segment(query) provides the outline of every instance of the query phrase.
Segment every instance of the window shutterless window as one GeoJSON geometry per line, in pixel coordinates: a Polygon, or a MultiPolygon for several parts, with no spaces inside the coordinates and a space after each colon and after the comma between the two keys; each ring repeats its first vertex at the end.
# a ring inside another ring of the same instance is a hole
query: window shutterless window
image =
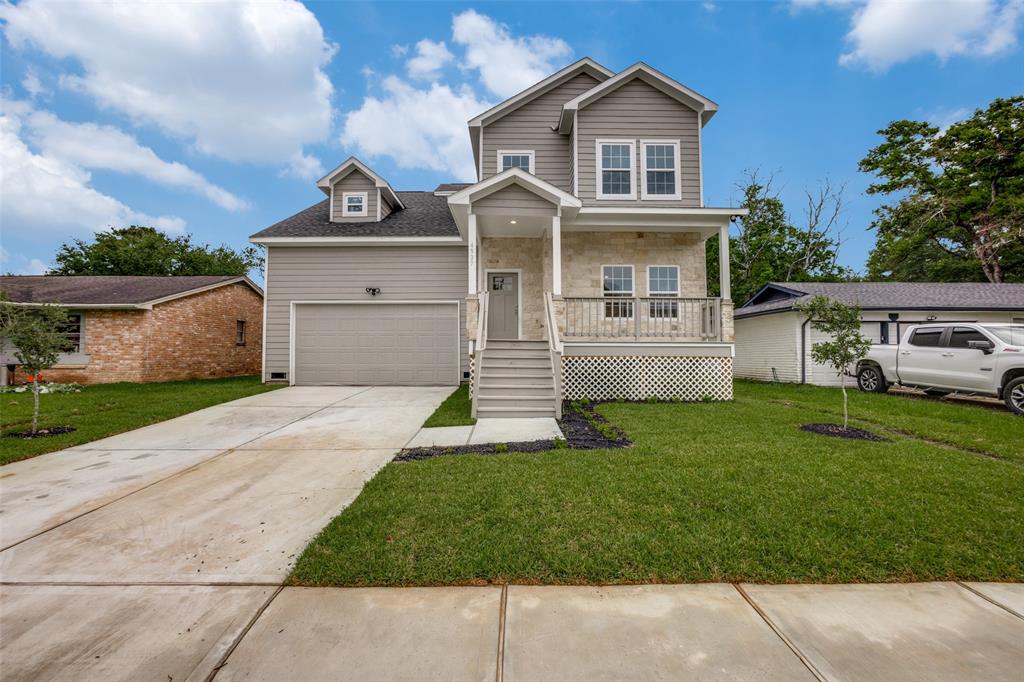
{"type": "Polygon", "coordinates": [[[367,214],[367,192],[345,192],[343,195],[343,217],[365,217],[367,214]]]}
{"type": "Polygon", "coordinates": [[[497,171],[499,173],[514,167],[520,168],[530,173],[535,173],[534,166],[534,161],[535,155],[533,150],[498,150],[497,155],[497,171]]]}
{"type": "MultiPolygon", "coordinates": [[[[648,267],[648,293],[650,297],[679,297],[679,266],[652,265],[648,267]]],[[[649,317],[656,318],[673,318],[678,317],[678,301],[666,301],[664,302],[649,302],[649,317]]]]}
{"type": "MultiPolygon", "coordinates": [[[[602,288],[603,296],[610,298],[618,298],[632,297],[634,292],[633,283],[633,265],[604,265],[602,269],[602,288]]],[[[604,305],[604,314],[606,318],[633,318],[633,300],[623,300],[621,301],[607,301],[604,305]]]]}
{"type": "Polygon", "coordinates": [[[597,160],[597,180],[596,195],[597,199],[636,199],[636,190],[634,176],[635,158],[634,160],[635,143],[630,140],[598,140],[596,152],[597,160]]]}
{"type": "Polygon", "coordinates": [[[679,165],[679,142],[671,140],[641,141],[642,190],[641,195],[642,199],[665,199],[676,200],[681,199],[679,165]]]}
{"type": "Polygon", "coordinates": [[[246,345],[246,320],[238,320],[236,323],[236,346],[242,346],[246,345]]]}
{"type": "Polygon", "coordinates": [[[69,353],[79,353],[82,349],[82,315],[78,313],[68,315],[67,322],[65,329],[65,334],[67,341],[64,352],[69,353]]]}

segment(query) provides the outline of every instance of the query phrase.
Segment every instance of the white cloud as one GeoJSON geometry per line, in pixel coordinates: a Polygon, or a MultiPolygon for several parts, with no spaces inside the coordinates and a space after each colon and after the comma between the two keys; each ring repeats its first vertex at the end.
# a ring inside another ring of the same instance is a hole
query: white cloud
{"type": "Polygon", "coordinates": [[[416,45],[416,54],[408,60],[406,66],[408,75],[412,78],[422,80],[433,80],[439,77],[442,69],[454,59],[454,55],[450,52],[444,42],[435,42],[428,39],[422,39],[416,45]]]}
{"type": "Polygon", "coordinates": [[[100,105],[123,113],[140,122],[151,124],[191,144],[202,153],[234,161],[285,163],[307,144],[323,142],[331,130],[333,88],[324,70],[335,52],[314,15],[295,0],[275,0],[271,2],[108,3],[25,0],[17,4],[0,3],[0,18],[5,22],[4,33],[16,48],[34,44],[53,57],[76,60],[81,66],[81,74],[65,74],[59,82],[92,96],[100,105]]]}
{"type": "Polygon", "coordinates": [[[845,0],[794,0],[792,7],[798,9],[823,5],[842,8],[855,7],[846,39],[851,48],[839,57],[840,64],[847,66],[864,66],[876,72],[884,72],[892,66],[925,55],[933,55],[943,61],[955,56],[975,57],[997,55],[1016,46],[1021,15],[1024,11],[1024,0],[868,0],[864,3],[852,3],[845,0]]]}
{"type": "Polygon", "coordinates": [[[972,112],[969,108],[959,107],[960,108],[942,109],[936,109],[925,116],[926,120],[933,125],[938,127],[943,134],[952,125],[969,117],[972,112]]]}
{"type": "Polygon", "coordinates": [[[465,122],[491,105],[477,97],[467,85],[456,89],[436,83],[425,89],[418,89],[397,77],[389,76],[382,81],[383,96],[367,96],[360,108],[346,115],[341,142],[367,158],[386,156],[393,158],[399,166],[409,168],[425,168],[450,173],[460,180],[474,180],[475,172],[465,122]]]}
{"type": "Polygon", "coordinates": [[[407,54],[409,49],[408,45],[394,44],[390,49],[392,57],[397,58],[403,57],[407,54]]]}
{"type": "Polygon", "coordinates": [[[21,138],[21,124],[17,117],[6,112],[0,115],[0,194],[4,195],[0,207],[0,221],[8,233],[28,238],[44,238],[48,235],[86,234],[112,226],[135,224],[149,225],[170,233],[181,233],[185,226],[184,219],[172,216],[151,216],[130,208],[116,199],[89,187],[91,176],[81,167],[58,158],[32,152],[21,138]]]}
{"type": "Polygon", "coordinates": [[[507,27],[471,9],[453,17],[453,42],[466,48],[462,63],[465,68],[478,70],[481,82],[490,92],[505,98],[525,89],[556,71],[572,55],[572,50],[566,42],[558,38],[540,35],[521,37],[513,36],[507,27]]]}
{"type": "Polygon", "coordinates": [[[30,69],[26,74],[21,83],[26,92],[34,99],[49,93],[49,91],[34,71],[30,69]]]}
{"type": "Polygon", "coordinates": [[[0,264],[3,274],[28,275],[39,275],[44,274],[49,268],[47,264],[38,258],[29,258],[21,254],[12,254],[4,248],[0,247],[0,264]]]}
{"type": "Polygon", "coordinates": [[[705,0],[702,3],[702,8],[706,11],[710,13],[714,13],[719,9],[716,3],[710,0],[705,0]]]}
{"type": "MultiPolygon", "coordinates": [[[[26,132],[26,137],[41,154],[82,168],[109,170],[120,173],[140,176],[160,184],[188,189],[205,197],[226,210],[237,211],[246,207],[246,202],[224,189],[210,182],[200,174],[182,163],[164,161],[150,148],[142,145],[132,136],[112,126],[92,123],[72,123],[61,120],[51,112],[42,110],[27,110],[21,122],[26,132]]],[[[14,114],[20,102],[5,106],[8,114],[14,114]]]]}
{"type": "Polygon", "coordinates": [[[322,163],[318,158],[307,154],[298,153],[291,158],[288,168],[282,173],[301,180],[316,180],[323,176],[324,170],[322,163]]]}

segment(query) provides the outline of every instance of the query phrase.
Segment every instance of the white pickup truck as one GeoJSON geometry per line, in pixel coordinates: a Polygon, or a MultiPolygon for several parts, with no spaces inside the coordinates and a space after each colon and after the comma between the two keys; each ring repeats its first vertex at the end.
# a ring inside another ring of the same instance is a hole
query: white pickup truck
{"type": "Polygon", "coordinates": [[[857,363],[856,376],[859,390],[871,392],[885,392],[891,384],[920,388],[930,395],[944,395],[955,392],[966,394],[992,396],[1003,399],[1010,410],[1019,415],[1024,415],[1024,324],[990,324],[957,323],[953,324],[924,324],[908,328],[898,345],[874,344],[866,357],[857,363]]]}

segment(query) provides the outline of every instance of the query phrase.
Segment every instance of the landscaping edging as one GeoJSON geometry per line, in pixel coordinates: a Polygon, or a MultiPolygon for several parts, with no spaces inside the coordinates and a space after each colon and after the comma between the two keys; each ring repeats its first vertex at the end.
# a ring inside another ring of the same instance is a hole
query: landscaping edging
{"type": "Polygon", "coordinates": [[[878,435],[868,431],[853,427],[844,428],[837,424],[805,424],[800,427],[801,430],[825,436],[855,440],[862,440],[876,442],[886,442],[890,439],[878,435]]]}

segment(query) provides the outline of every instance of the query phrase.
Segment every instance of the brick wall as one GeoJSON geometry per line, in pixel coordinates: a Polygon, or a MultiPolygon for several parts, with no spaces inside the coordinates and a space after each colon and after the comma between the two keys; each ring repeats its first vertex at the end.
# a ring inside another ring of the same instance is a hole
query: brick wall
{"type": "Polygon", "coordinates": [[[111,311],[89,310],[84,313],[84,353],[89,359],[86,365],[59,365],[43,373],[46,380],[77,383],[152,382],[260,374],[261,367],[263,299],[245,284],[233,284],[157,305],[151,310],[111,311]],[[239,319],[246,322],[245,346],[236,345],[236,323],[239,319]]]}

